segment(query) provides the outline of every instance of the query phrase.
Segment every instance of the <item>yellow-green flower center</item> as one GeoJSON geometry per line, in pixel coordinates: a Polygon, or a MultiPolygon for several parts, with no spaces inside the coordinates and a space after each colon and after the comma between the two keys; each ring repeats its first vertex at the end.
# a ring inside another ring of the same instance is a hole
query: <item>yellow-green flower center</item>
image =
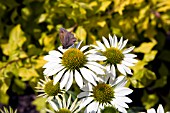
{"type": "Polygon", "coordinates": [[[106,108],[105,106],[103,110],[101,110],[101,113],[119,113],[119,111],[115,108],[112,106],[106,106],[106,108]]]}
{"type": "Polygon", "coordinates": [[[103,51],[103,55],[107,58],[106,63],[116,64],[121,63],[122,59],[123,61],[124,56],[122,52],[118,49],[117,48],[111,47],[112,48],[108,48],[104,53],[103,51]]]}
{"type": "Polygon", "coordinates": [[[69,69],[73,70],[78,69],[84,66],[84,65],[87,61],[85,56],[83,52],[82,53],[79,49],[73,48],[71,48],[67,50],[63,55],[62,60],[62,64],[68,69],[69,69]]]}
{"type": "Polygon", "coordinates": [[[71,111],[65,108],[60,108],[62,109],[58,109],[60,110],[55,113],[71,113],[71,111]]]}
{"type": "Polygon", "coordinates": [[[60,86],[59,81],[57,84],[53,85],[53,80],[50,81],[45,84],[44,90],[46,94],[47,92],[48,96],[53,96],[57,95],[60,91],[60,86]]]}
{"type": "Polygon", "coordinates": [[[113,88],[108,84],[103,83],[99,84],[93,88],[93,93],[94,99],[100,103],[108,103],[112,100],[114,96],[114,93],[113,88]]]}

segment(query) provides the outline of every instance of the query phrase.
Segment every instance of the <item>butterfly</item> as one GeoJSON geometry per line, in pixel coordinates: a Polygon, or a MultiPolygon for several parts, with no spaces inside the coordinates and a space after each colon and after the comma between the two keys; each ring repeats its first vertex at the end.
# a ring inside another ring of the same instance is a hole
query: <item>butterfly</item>
{"type": "Polygon", "coordinates": [[[71,46],[76,42],[76,39],[72,33],[67,31],[66,29],[62,28],[60,28],[59,33],[60,42],[62,43],[63,49],[66,49],[71,46]]]}

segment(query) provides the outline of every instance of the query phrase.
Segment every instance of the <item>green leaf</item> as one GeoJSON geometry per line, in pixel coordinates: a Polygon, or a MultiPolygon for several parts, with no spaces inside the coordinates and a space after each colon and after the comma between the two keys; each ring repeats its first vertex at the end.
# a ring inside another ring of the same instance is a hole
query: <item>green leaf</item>
{"type": "Polygon", "coordinates": [[[163,1],[159,3],[158,2],[157,7],[160,7],[156,10],[159,12],[167,12],[165,11],[170,10],[170,5],[169,1],[163,1]]]}
{"type": "MultiPolygon", "coordinates": [[[[156,76],[154,72],[146,68],[144,68],[140,70],[136,73],[135,74],[136,79],[137,79],[141,80],[139,79],[144,78],[151,80],[155,80],[156,78],[156,76]]],[[[143,80],[143,82],[144,82],[144,81],[143,80]]],[[[147,82],[147,81],[146,80],[146,82],[147,82]]]]}
{"type": "Polygon", "coordinates": [[[7,94],[0,91],[0,103],[5,104],[7,105],[9,100],[9,96],[7,94]]]}
{"type": "Polygon", "coordinates": [[[152,88],[162,88],[163,87],[167,84],[167,80],[169,72],[167,67],[166,67],[164,63],[162,63],[160,69],[159,67],[159,72],[160,78],[156,80],[156,81],[152,88]]]}
{"type": "MultiPolygon", "coordinates": [[[[45,111],[46,105],[46,98],[41,97],[37,98],[31,103],[36,106],[36,110],[40,111],[43,110],[45,111]]],[[[41,111],[41,113],[42,113],[42,112],[41,111]]]]}
{"type": "Polygon", "coordinates": [[[100,9],[99,7],[98,11],[105,11],[111,3],[113,1],[102,1],[101,4],[100,9]]]}
{"type": "Polygon", "coordinates": [[[9,96],[7,94],[7,90],[8,90],[11,83],[11,78],[7,77],[8,78],[4,77],[1,77],[0,75],[0,103],[7,104],[8,104],[9,96]]]}
{"type": "Polygon", "coordinates": [[[144,108],[142,107],[130,107],[127,112],[128,113],[141,113],[139,112],[144,111],[144,108]]]}
{"type": "Polygon", "coordinates": [[[19,87],[24,90],[26,88],[26,84],[22,81],[16,78],[15,77],[14,82],[18,87],[19,87]]]}
{"type": "Polygon", "coordinates": [[[147,78],[151,80],[156,80],[156,76],[154,72],[148,69],[145,69],[145,73],[144,73],[147,78]]]}
{"type": "Polygon", "coordinates": [[[57,37],[56,37],[56,33],[48,35],[46,33],[42,33],[42,35],[40,39],[39,38],[39,42],[43,44],[44,46],[43,50],[45,51],[49,51],[54,49],[55,47],[54,43],[55,43],[56,38],[59,38],[57,37]]]}
{"type": "Polygon", "coordinates": [[[159,74],[162,76],[168,76],[169,72],[169,70],[164,63],[162,63],[159,69],[159,74]]]}
{"type": "Polygon", "coordinates": [[[134,49],[134,52],[149,53],[152,49],[152,48],[158,43],[154,40],[151,42],[144,42],[138,47],[134,49]]]}
{"type": "Polygon", "coordinates": [[[44,60],[44,56],[41,56],[35,59],[31,59],[33,63],[34,68],[37,69],[42,69],[42,67],[43,67],[45,63],[46,63],[48,62],[44,60]]]}
{"type": "Polygon", "coordinates": [[[134,78],[132,78],[129,79],[131,84],[134,88],[144,88],[145,87],[141,82],[134,78]]]}
{"type": "Polygon", "coordinates": [[[138,60],[138,62],[134,65],[136,66],[130,67],[133,69],[134,73],[135,73],[144,68],[144,66],[148,64],[148,63],[144,61],[138,60]]]}
{"type": "Polygon", "coordinates": [[[158,58],[165,61],[170,62],[170,51],[168,50],[164,50],[162,52],[161,50],[160,56],[159,54],[158,58]]]}
{"type": "Polygon", "coordinates": [[[25,67],[19,69],[19,76],[23,78],[22,79],[23,81],[27,81],[34,77],[39,77],[39,75],[34,68],[23,68],[25,67]]]}
{"type": "Polygon", "coordinates": [[[22,32],[21,25],[19,24],[15,26],[11,31],[9,35],[10,40],[9,38],[9,44],[13,45],[11,46],[15,48],[16,47],[22,47],[22,46],[26,40],[26,38],[23,31],[22,32]]]}
{"type": "Polygon", "coordinates": [[[11,31],[9,35],[9,42],[6,44],[2,44],[2,46],[1,46],[3,49],[3,53],[8,56],[11,55],[20,54],[16,52],[19,51],[19,53],[22,46],[26,40],[26,36],[25,38],[24,34],[23,30],[22,32],[21,25],[19,24],[15,26],[11,31]]]}
{"type": "Polygon", "coordinates": [[[132,85],[136,88],[142,88],[147,86],[151,84],[149,83],[153,83],[151,82],[156,79],[156,77],[155,73],[150,70],[147,69],[147,68],[143,68],[135,72],[133,76],[130,78],[132,85]]]}
{"type": "Polygon", "coordinates": [[[78,26],[77,31],[76,29],[76,34],[77,38],[85,42],[86,41],[86,37],[87,35],[86,30],[82,27],[84,26],[78,26]]]}
{"type": "Polygon", "coordinates": [[[142,102],[146,109],[149,109],[155,105],[158,101],[159,100],[156,94],[148,94],[145,90],[143,97],[142,98],[142,102]]]}
{"type": "Polygon", "coordinates": [[[106,25],[106,21],[101,21],[97,22],[97,25],[101,26],[99,27],[104,27],[106,25]]]}
{"type": "Polygon", "coordinates": [[[45,14],[41,14],[38,20],[38,23],[41,23],[45,21],[48,15],[47,13],[43,13],[45,14]]]}
{"type": "Polygon", "coordinates": [[[41,49],[36,47],[35,45],[31,44],[28,46],[28,52],[27,53],[29,56],[38,55],[40,54],[42,50],[41,49]]]}
{"type": "Polygon", "coordinates": [[[165,44],[166,40],[166,35],[165,37],[164,33],[160,32],[158,32],[156,36],[155,35],[157,42],[158,40],[158,44],[156,45],[156,49],[161,50],[162,50],[165,44]]]}

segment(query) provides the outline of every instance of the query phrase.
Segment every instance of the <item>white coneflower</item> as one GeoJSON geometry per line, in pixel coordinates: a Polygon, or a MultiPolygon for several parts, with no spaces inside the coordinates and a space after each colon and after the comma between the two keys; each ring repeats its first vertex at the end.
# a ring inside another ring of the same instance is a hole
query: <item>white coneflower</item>
{"type": "Polygon", "coordinates": [[[133,58],[137,57],[136,56],[135,54],[128,53],[131,52],[134,48],[134,46],[131,47],[127,49],[124,49],[124,48],[126,45],[128,41],[128,40],[123,41],[123,37],[122,36],[119,42],[118,41],[118,40],[115,34],[113,37],[110,34],[109,37],[109,41],[104,37],[102,37],[104,43],[103,45],[100,41],[96,41],[96,42],[98,46],[92,45],[97,51],[101,56],[105,56],[107,59],[103,62],[105,62],[106,68],[108,71],[112,71],[112,72],[114,76],[116,75],[115,66],[117,66],[118,70],[124,75],[128,74],[132,74],[131,69],[130,70],[129,66],[134,66],[134,63],[137,63],[137,60],[133,58]]]}
{"type": "MultiPolygon", "coordinates": [[[[165,113],[164,111],[164,109],[162,105],[160,104],[157,109],[157,111],[153,108],[147,110],[147,113],[165,113]]],[[[167,111],[169,112],[165,112],[168,113],[170,113],[170,111],[167,111]]]]}
{"type": "Polygon", "coordinates": [[[46,110],[50,113],[78,113],[81,109],[80,110],[79,106],[81,102],[82,101],[78,101],[77,97],[74,101],[73,103],[71,100],[71,95],[69,95],[69,99],[68,97],[67,102],[66,101],[65,95],[62,95],[62,99],[61,100],[58,96],[55,100],[48,100],[48,101],[52,107],[55,111],[55,112],[48,110],[46,110]]]}
{"type": "Polygon", "coordinates": [[[67,49],[62,49],[62,47],[57,48],[59,49],[58,51],[54,50],[50,51],[49,54],[43,58],[49,62],[42,67],[47,69],[44,70],[44,74],[48,76],[50,76],[54,75],[53,81],[54,79],[54,84],[56,84],[59,80],[60,82],[60,86],[62,89],[64,86],[67,91],[71,86],[74,78],[80,89],[83,85],[83,82],[87,81],[95,85],[97,80],[97,75],[96,77],[95,73],[100,74],[104,74],[103,66],[97,63],[96,62],[96,61],[105,60],[106,58],[102,56],[94,54],[91,54],[95,51],[91,50],[87,51],[88,47],[89,47],[88,45],[84,46],[80,49],[79,49],[82,42],[79,42],[76,46],[74,45],[71,47],[67,49]]]}
{"type": "Polygon", "coordinates": [[[45,75],[45,80],[40,79],[39,83],[38,81],[39,86],[35,87],[37,92],[41,93],[37,96],[39,97],[43,97],[49,99],[51,99],[64,93],[65,93],[63,89],[62,91],[60,88],[60,83],[59,82],[54,85],[53,82],[54,81],[50,79],[46,76],[45,75]]]}
{"type": "MultiPolygon", "coordinates": [[[[128,105],[125,103],[129,103],[133,101],[127,97],[125,96],[132,93],[132,90],[126,87],[125,88],[126,81],[124,76],[120,76],[114,80],[109,78],[111,77],[110,76],[108,72],[106,75],[108,76],[101,78],[101,79],[99,83],[95,85],[93,85],[89,83],[82,88],[82,90],[85,92],[81,92],[77,97],[82,99],[82,103],[81,103],[80,107],[86,107],[85,113],[89,113],[96,112],[100,113],[100,110],[103,109],[108,106],[113,106],[115,107],[115,111],[117,109],[118,111],[123,113],[127,113],[126,109],[124,108],[128,108],[128,105]]],[[[115,112],[116,113],[116,111],[115,112]]]]}

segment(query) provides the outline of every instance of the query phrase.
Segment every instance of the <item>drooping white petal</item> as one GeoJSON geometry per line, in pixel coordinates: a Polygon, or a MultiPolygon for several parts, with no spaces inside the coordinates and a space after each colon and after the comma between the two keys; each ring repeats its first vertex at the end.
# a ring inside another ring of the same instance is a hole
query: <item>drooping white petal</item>
{"type": "Polygon", "coordinates": [[[49,61],[51,62],[47,62],[43,67],[44,68],[51,68],[56,66],[60,63],[53,62],[49,61]]]}
{"type": "Polygon", "coordinates": [[[147,110],[147,113],[156,113],[155,109],[154,108],[150,108],[152,109],[147,110]]]}
{"type": "Polygon", "coordinates": [[[71,95],[70,93],[68,100],[67,99],[67,104],[66,108],[68,109],[70,105],[71,99],[71,95]]]}
{"type": "Polygon", "coordinates": [[[104,43],[107,48],[111,48],[110,47],[108,40],[104,37],[102,37],[104,43]]]}
{"type": "Polygon", "coordinates": [[[80,74],[76,69],[75,71],[75,75],[74,73],[75,80],[78,86],[81,88],[83,87],[83,80],[80,74]]]}
{"type": "Polygon", "coordinates": [[[79,99],[76,98],[74,102],[71,104],[70,111],[72,112],[77,108],[76,105],[77,103],[78,105],[77,100],[79,99]]]}
{"type": "Polygon", "coordinates": [[[58,73],[58,74],[53,77],[54,82],[53,83],[54,85],[60,80],[64,73],[66,69],[63,69],[63,70],[58,73]]]}
{"type": "MultiPolygon", "coordinates": [[[[109,83],[113,86],[116,85],[121,82],[122,82],[125,77],[126,76],[121,76],[117,77],[112,83],[109,83]]],[[[118,85],[117,87],[119,87],[118,85]]]]}
{"type": "Polygon", "coordinates": [[[54,110],[57,111],[59,110],[55,103],[53,101],[49,100],[47,100],[54,110]]]}
{"type": "Polygon", "coordinates": [[[109,34],[109,36],[110,46],[113,47],[113,42],[114,44],[112,36],[109,34]]]}
{"type": "Polygon", "coordinates": [[[164,109],[162,105],[160,103],[157,109],[157,113],[164,113],[164,109]]]}
{"type": "Polygon", "coordinates": [[[88,83],[82,88],[81,89],[81,90],[89,92],[90,91],[94,91],[92,89],[92,85],[89,83],[88,83]]]}
{"type": "Polygon", "coordinates": [[[92,47],[97,50],[101,50],[99,49],[101,48],[95,45],[91,44],[90,47],[92,47]]]}
{"type": "Polygon", "coordinates": [[[138,60],[131,58],[124,58],[124,62],[125,61],[132,63],[137,63],[138,61],[138,60]]]}
{"type": "Polygon", "coordinates": [[[136,46],[131,46],[133,47],[128,48],[123,51],[123,55],[124,54],[131,52],[135,47],[136,46]]]}
{"type": "Polygon", "coordinates": [[[62,55],[59,51],[53,50],[48,52],[50,53],[49,54],[53,56],[54,57],[62,57],[62,55]]]}
{"type": "Polygon", "coordinates": [[[60,51],[63,53],[69,49],[63,49],[63,47],[61,46],[59,46],[58,49],[60,51]]]}
{"type": "Polygon", "coordinates": [[[104,56],[93,54],[88,54],[87,56],[87,60],[90,61],[102,61],[108,59],[104,56]]]}
{"type": "Polygon", "coordinates": [[[58,57],[55,57],[51,55],[46,55],[45,57],[44,55],[44,60],[48,61],[52,61],[58,63],[62,62],[60,61],[62,60],[58,57]]]}
{"type": "Polygon", "coordinates": [[[121,47],[118,48],[121,50],[126,46],[126,45],[128,41],[128,40],[127,38],[124,42],[123,40],[123,43],[121,47]]]}
{"type": "Polygon", "coordinates": [[[89,70],[89,73],[92,75],[95,80],[95,81],[99,81],[99,78],[93,71],[89,70]]]}
{"type": "Polygon", "coordinates": [[[60,88],[62,89],[66,84],[67,83],[70,76],[70,71],[67,71],[62,78],[60,84],[60,88]]]}
{"type": "Polygon", "coordinates": [[[43,72],[44,75],[46,75],[51,71],[54,69],[52,68],[46,68],[43,72]]]}
{"type": "Polygon", "coordinates": [[[120,72],[124,75],[126,75],[126,73],[124,69],[121,64],[117,64],[117,67],[120,72]]]}
{"type": "Polygon", "coordinates": [[[112,65],[108,64],[105,66],[107,71],[110,72],[111,70],[111,66],[112,65]]]}
{"type": "Polygon", "coordinates": [[[94,54],[98,52],[96,51],[98,50],[93,49],[89,50],[85,52],[84,51],[84,55],[90,54],[94,54]]]}
{"type": "Polygon", "coordinates": [[[92,101],[95,99],[93,97],[89,97],[85,99],[84,100],[80,105],[80,108],[83,108],[84,107],[92,101]]]}
{"type": "Polygon", "coordinates": [[[131,54],[127,53],[129,54],[124,54],[125,58],[134,58],[138,56],[134,54],[131,54]]]}
{"type": "Polygon", "coordinates": [[[96,113],[98,109],[99,105],[99,102],[93,101],[93,102],[89,104],[86,108],[85,113],[96,113]]]}
{"type": "Polygon", "coordinates": [[[122,63],[123,64],[126,66],[134,66],[134,64],[123,60],[122,63]]]}
{"type": "Polygon", "coordinates": [[[104,70],[96,66],[87,64],[84,66],[86,66],[94,72],[98,74],[104,75],[105,74],[104,70]]]}
{"type": "Polygon", "coordinates": [[[114,35],[113,38],[114,42],[113,47],[117,48],[118,43],[116,35],[114,35]]]}
{"type": "Polygon", "coordinates": [[[105,51],[106,49],[104,45],[99,41],[96,41],[97,45],[99,46],[102,51],[105,51]]]}
{"type": "Polygon", "coordinates": [[[65,87],[67,92],[70,88],[73,82],[73,71],[71,71],[70,74],[70,76],[67,83],[65,87]]]}
{"type": "Polygon", "coordinates": [[[91,95],[91,93],[89,92],[82,92],[76,96],[79,98],[86,97],[91,95]]]}
{"type": "Polygon", "coordinates": [[[54,67],[53,68],[48,74],[47,72],[47,76],[49,76],[53,75],[57,73],[65,67],[61,65],[56,65],[58,66],[54,67]]]}
{"type": "Polygon", "coordinates": [[[79,48],[81,44],[83,41],[80,41],[76,46],[76,48],[79,48]]]}
{"type": "Polygon", "coordinates": [[[66,100],[63,94],[62,97],[63,108],[66,108],[66,100]]]}
{"type": "Polygon", "coordinates": [[[120,88],[116,88],[114,89],[115,93],[115,96],[124,96],[129,94],[133,92],[134,91],[130,89],[125,87],[118,87],[120,88]]]}
{"type": "Polygon", "coordinates": [[[75,48],[75,44],[72,44],[72,45],[68,47],[68,49],[71,48],[75,48]]]}
{"type": "Polygon", "coordinates": [[[87,64],[90,64],[101,68],[104,69],[105,67],[100,64],[96,62],[87,62],[87,64]]]}
{"type": "Polygon", "coordinates": [[[57,95],[56,99],[57,99],[58,106],[59,104],[58,108],[63,108],[63,105],[61,100],[57,95]]]}
{"type": "MultiPolygon", "coordinates": [[[[104,109],[105,105],[101,104],[99,106],[100,109],[104,109]]],[[[97,113],[100,113],[100,111],[99,109],[97,113]]]]}
{"type": "Polygon", "coordinates": [[[86,80],[94,85],[96,85],[96,83],[93,77],[89,72],[89,70],[85,68],[82,68],[80,69],[81,73],[86,80]]]}
{"type": "Polygon", "coordinates": [[[125,108],[129,108],[129,107],[122,99],[118,98],[116,98],[115,100],[114,98],[114,103],[125,108]]]}
{"type": "Polygon", "coordinates": [[[126,85],[127,81],[124,76],[124,79],[118,83],[119,84],[115,87],[117,88],[124,87],[126,85]]]}
{"type": "Polygon", "coordinates": [[[122,65],[122,66],[127,73],[131,75],[132,75],[131,69],[123,64],[122,65]]]}
{"type": "MultiPolygon", "coordinates": [[[[114,105],[118,110],[119,111],[122,113],[127,113],[126,109],[123,107],[116,104],[114,105]]],[[[113,104],[113,103],[112,102],[112,104],[113,104]]]]}
{"type": "Polygon", "coordinates": [[[122,36],[118,44],[118,49],[120,49],[123,43],[123,38],[122,36]]]}
{"type": "Polygon", "coordinates": [[[127,103],[131,103],[132,101],[130,98],[126,97],[116,97],[116,99],[122,100],[122,101],[127,103]]]}
{"type": "Polygon", "coordinates": [[[115,79],[116,75],[116,70],[114,65],[112,65],[111,68],[111,74],[113,75],[112,78],[113,79],[115,79]]]}
{"type": "Polygon", "coordinates": [[[90,46],[88,45],[84,46],[79,50],[83,52],[84,51],[90,46]]]}

